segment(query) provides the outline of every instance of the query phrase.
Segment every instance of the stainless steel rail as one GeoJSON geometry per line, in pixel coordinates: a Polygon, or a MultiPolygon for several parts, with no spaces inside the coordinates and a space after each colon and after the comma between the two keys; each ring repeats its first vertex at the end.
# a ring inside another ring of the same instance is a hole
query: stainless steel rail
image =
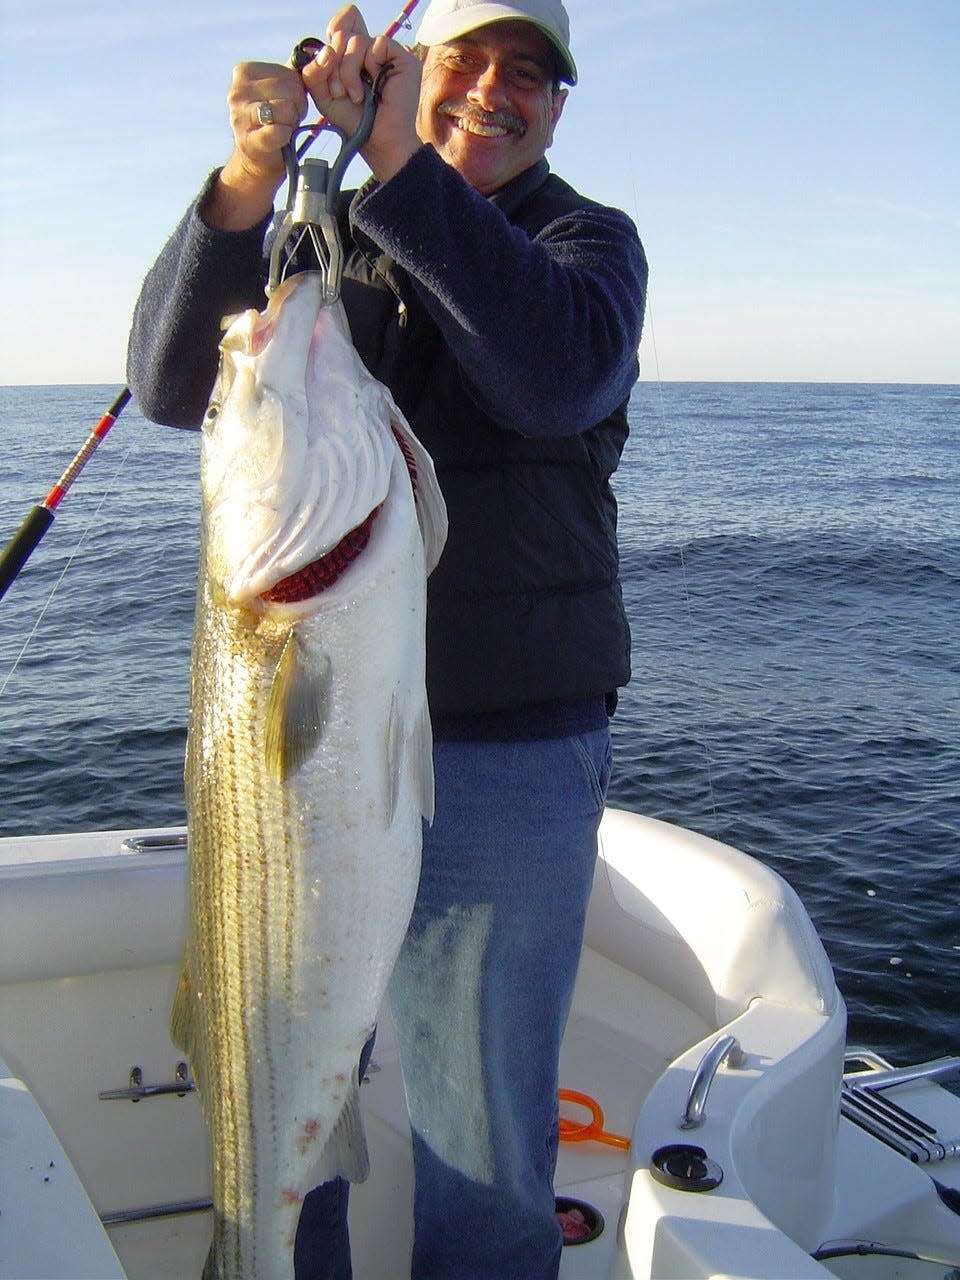
{"type": "Polygon", "coordinates": [[[131,1068],[129,1075],[129,1085],[121,1088],[103,1090],[98,1093],[99,1100],[127,1100],[135,1102],[154,1097],[172,1094],[182,1097],[195,1090],[195,1085],[190,1078],[188,1063],[181,1061],[176,1064],[174,1081],[144,1086],[142,1069],[138,1066],[131,1068]]]}
{"type": "Polygon", "coordinates": [[[744,1054],[738,1041],[733,1035],[726,1035],[717,1039],[706,1052],[696,1070],[690,1088],[684,1112],[679,1123],[679,1128],[687,1130],[699,1127],[704,1123],[707,1097],[717,1071],[725,1059],[731,1067],[736,1068],[743,1066],[744,1054]]]}
{"type": "Polygon", "coordinates": [[[125,838],[121,843],[121,853],[136,854],[166,850],[177,850],[187,848],[187,836],[186,832],[171,833],[160,833],[136,835],[125,838]]]}
{"type": "Polygon", "coordinates": [[[107,1212],[100,1215],[101,1222],[107,1227],[143,1221],[170,1216],[208,1211],[212,1208],[212,1200],[208,1198],[163,1203],[135,1208],[107,1212]]]}
{"type": "Polygon", "coordinates": [[[933,1082],[960,1072],[960,1057],[944,1057],[912,1066],[892,1068],[881,1059],[861,1051],[848,1054],[847,1062],[866,1061],[872,1064],[870,1069],[844,1072],[840,1101],[842,1114],[866,1131],[915,1163],[937,1162],[960,1155],[960,1136],[942,1139],[935,1128],[884,1093],[895,1086],[925,1081],[933,1082]]]}

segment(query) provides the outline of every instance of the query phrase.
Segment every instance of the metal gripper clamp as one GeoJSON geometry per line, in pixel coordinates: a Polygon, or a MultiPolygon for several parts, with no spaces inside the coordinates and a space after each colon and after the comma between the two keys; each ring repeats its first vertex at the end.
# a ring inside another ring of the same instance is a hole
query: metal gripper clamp
{"type": "MultiPolygon", "coordinates": [[[[370,137],[376,113],[380,78],[389,69],[385,67],[375,84],[364,78],[364,102],[362,116],[356,133],[349,136],[325,120],[298,128],[284,150],[288,176],[288,195],[286,209],[277,224],[271,251],[267,294],[272,293],[283,280],[294,256],[305,242],[309,242],[315,253],[323,285],[323,301],[326,306],[336,302],[340,295],[343,265],[342,245],[336,219],[336,208],[344,175],[350,162],[370,137]],[[337,133],[341,140],[341,150],[332,165],[321,159],[299,161],[310,144],[323,128],[337,133]],[[311,135],[299,149],[294,148],[296,136],[305,133],[311,135]]],[[[308,37],[295,47],[292,58],[293,65],[301,71],[322,45],[318,38],[308,37]]]]}

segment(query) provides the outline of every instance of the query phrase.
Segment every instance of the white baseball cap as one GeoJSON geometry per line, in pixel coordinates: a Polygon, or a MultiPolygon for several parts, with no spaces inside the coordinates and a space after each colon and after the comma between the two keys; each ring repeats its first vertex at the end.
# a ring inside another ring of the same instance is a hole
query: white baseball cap
{"type": "Polygon", "coordinates": [[[517,0],[513,3],[501,3],[494,0],[431,0],[423,16],[417,35],[417,43],[428,46],[449,43],[478,28],[500,21],[519,20],[531,23],[550,41],[557,55],[559,64],[559,78],[571,84],[577,83],[577,69],[569,48],[569,19],[561,0],[517,0]]]}

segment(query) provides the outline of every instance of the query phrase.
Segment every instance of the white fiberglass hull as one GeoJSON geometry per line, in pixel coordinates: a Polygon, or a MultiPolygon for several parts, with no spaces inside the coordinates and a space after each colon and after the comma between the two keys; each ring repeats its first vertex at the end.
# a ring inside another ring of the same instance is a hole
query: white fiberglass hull
{"type": "MultiPolygon", "coordinates": [[[[881,1256],[813,1260],[819,1246],[842,1237],[884,1240],[960,1263],[960,1218],[938,1199],[932,1179],[960,1188],[957,1157],[933,1167],[914,1163],[839,1115],[846,1014],[825,955],[800,901],[777,875],[735,850],[661,822],[610,809],[601,827],[601,853],[571,1020],[563,1047],[561,1083],[600,1102],[606,1130],[632,1137],[630,1152],[595,1141],[561,1144],[556,1193],[594,1205],[607,1224],[596,1240],[564,1249],[561,1279],[691,1277],[942,1277],[945,1268],[881,1256]],[[697,1147],[723,1174],[718,1186],[702,1192],[664,1184],[650,1167],[654,1154],[676,1146],[697,1147]],[[709,1082],[699,1128],[680,1128],[693,1080],[710,1047],[727,1035],[737,1040],[709,1082]]],[[[0,1273],[5,1277],[115,1276],[141,1280],[198,1276],[211,1235],[208,1212],[139,1219],[141,1211],[203,1203],[209,1198],[209,1151],[195,1094],[176,1088],[179,1056],[168,1039],[167,1017],[179,960],[185,897],[185,849],[177,833],[140,832],[0,840],[0,1054],[5,1063],[0,1130],[19,1136],[0,1145],[0,1185],[19,1188],[0,1205],[0,1273]],[[129,1089],[134,1067],[151,1095],[138,1102],[99,1095],[129,1089]],[[72,1269],[55,1256],[59,1237],[72,1269]],[[131,1213],[138,1220],[100,1228],[131,1213]]],[[[350,1196],[355,1274],[367,1280],[397,1280],[408,1272],[412,1191],[408,1127],[389,1014],[384,1010],[373,1066],[361,1093],[373,1172],[350,1196]]],[[[896,1097],[946,1135],[960,1138],[960,1100],[929,1081],[897,1087],[896,1097]]]]}

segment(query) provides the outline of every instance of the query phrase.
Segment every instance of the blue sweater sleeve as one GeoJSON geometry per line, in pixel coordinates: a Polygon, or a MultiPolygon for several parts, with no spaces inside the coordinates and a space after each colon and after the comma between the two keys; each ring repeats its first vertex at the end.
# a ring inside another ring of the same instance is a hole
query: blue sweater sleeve
{"type": "Polygon", "coordinates": [[[534,238],[511,224],[495,203],[474,192],[430,147],[423,147],[391,181],[376,186],[353,207],[354,223],[394,258],[407,273],[461,366],[472,395],[492,420],[531,435],[573,434],[599,422],[627,399],[638,373],[637,357],[646,292],[647,265],[634,224],[620,211],[588,202],[548,223],[534,238]]]}
{"type": "Polygon", "coordinates": [[[217,372],[223,318],[251,307],[261,310],[265,306],[263,244],[269,219],[245,232],[222,232],[205,224],[198,213],[214,174],[189,208],[145,279],[135,308],[128,345],[127,380],[141,413],[149,419],[169,426],[199,428],[217,372]]]}

